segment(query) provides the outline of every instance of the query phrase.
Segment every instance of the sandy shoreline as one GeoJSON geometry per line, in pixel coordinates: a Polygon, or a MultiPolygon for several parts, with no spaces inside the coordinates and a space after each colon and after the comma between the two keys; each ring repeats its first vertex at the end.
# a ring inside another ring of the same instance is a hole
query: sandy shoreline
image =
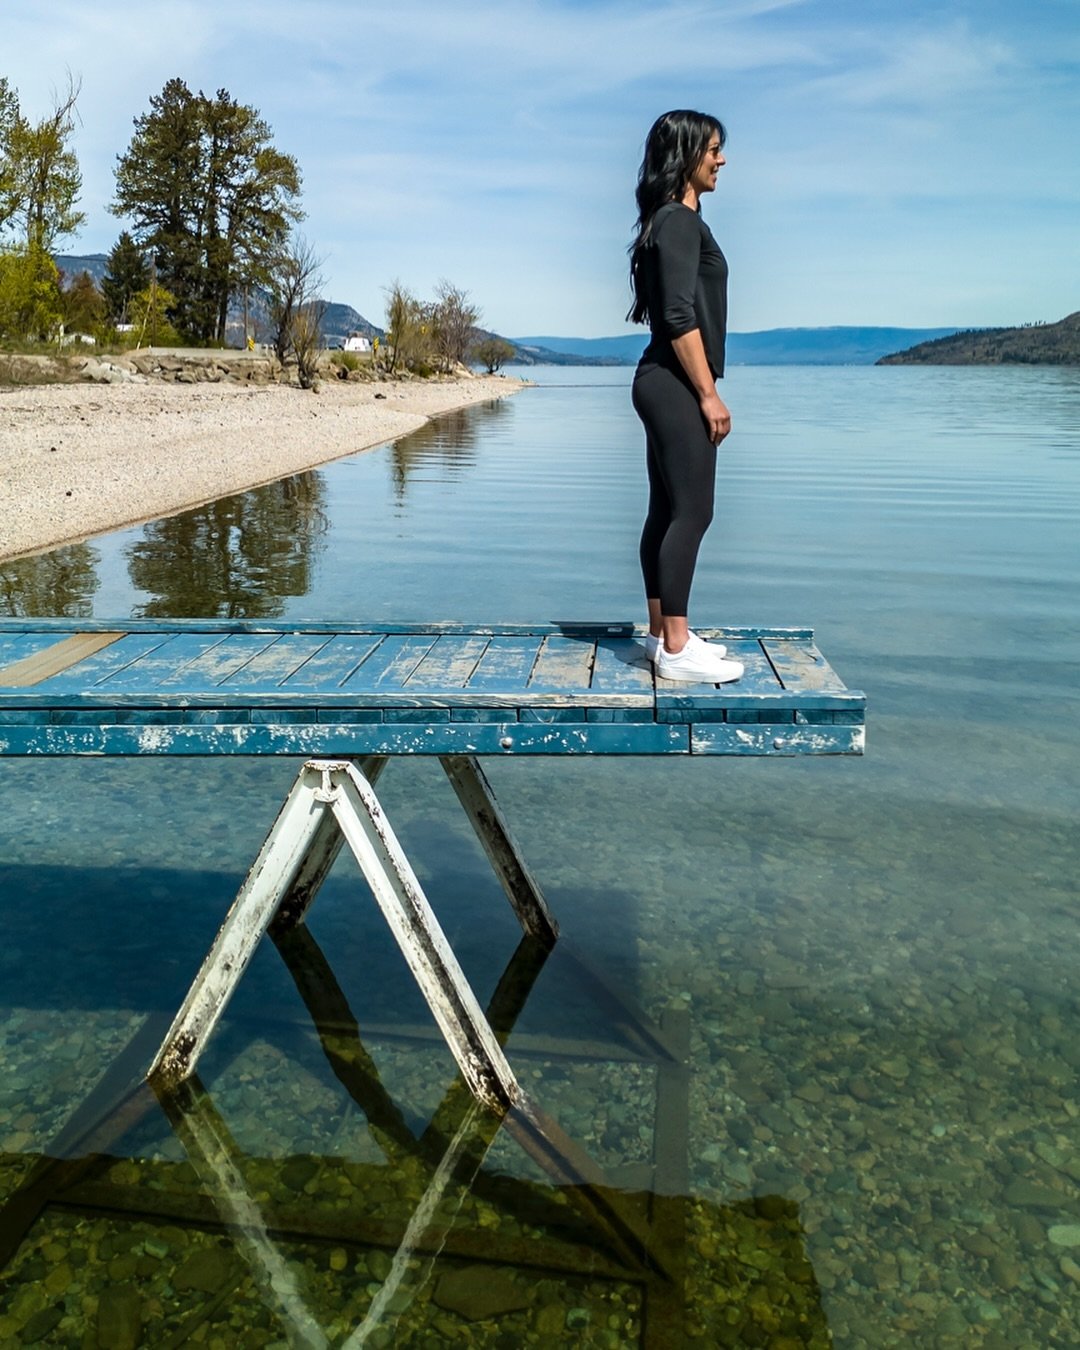
{"type": "Polygon", "coordinates": [[[284,386],[138,384],[26,386],[0,390],[0,562],[115,529],[168,515],[314,467],[413,431],[438,414],[513,393],[524,386],[517,380],[497,376],[455,380],[374,384],[327,382],[317,395],[284,386]]]}

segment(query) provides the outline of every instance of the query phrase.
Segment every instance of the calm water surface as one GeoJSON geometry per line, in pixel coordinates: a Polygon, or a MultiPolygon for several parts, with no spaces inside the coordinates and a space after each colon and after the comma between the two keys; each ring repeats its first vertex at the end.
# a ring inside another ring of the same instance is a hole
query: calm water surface
{"type": "MultiPolygon", "coordinates": [[[[620,1264],[611,1233],[572,1188],[554,1187],[507,1131],[470,1118],[448,1055],[361,885],[342,860],[311,913],[310,940],[290,950],[261,947],[202,1063],[202,1094],[173,1116],[125,1090],[174,1013],[297,768],[290,762],[7,762],[0,773],[0,1198],[0,1345],[620,1345],[1073,1347],[1080,1343],[1080,1046],[1075,965],[1080,789],[1080,371],[737,367],[726,382],[736,430],[722,450],[717,519],[704,548],[692,607],[700,622],[810,624],[845,682],[870,694],[869,752],[862,761],[499,761],[489,775],[566,935],[542,969],[530,968],[507,1016],[510,1056],[538,1101],[622,1186],[687,1291],[687,1316],[661,1276],[620,1264]],[[628,1003],[690,1045],[688,1076],[649,1056],[577,958],[623,989],[628,1003]],[[655,1160],[660,1197],[640,1195],[655,1160]]],[[[170,519],[0,568],[0,610],[14,614],[501,620],[639,618],[636,539],[643,508],[642,449],[623,370],[551,370],[515,398],[448,417],[388,447],[170,519]]],[[[392,763],[378,790],[483,1003],[514,958],[519,932],[435,762],[392,763]]]]}

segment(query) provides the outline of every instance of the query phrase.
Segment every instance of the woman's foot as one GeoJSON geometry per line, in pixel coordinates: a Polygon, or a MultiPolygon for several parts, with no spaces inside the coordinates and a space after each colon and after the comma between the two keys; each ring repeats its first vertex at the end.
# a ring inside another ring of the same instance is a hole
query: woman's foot
{"type": "Polygon", "coordinates": [[[719,684],[738,680],[744,674],[744,667],[741,662],[723,659],[712,645],[693,637],[679,653],[669,653],[661,645],[655,663],[656,677],[674,681],[719,684]]]}
{"type": "MultiPolygon", "coordinates": [[[[703,647],[718,657],[725,657],[727,649],[723,644],[707,642],[694,633],[690,632],[686,646],[703,647]]],[[[648,633],[645,639],[645,648],[648,659],[655,664],[663,645],[661,636],[648,633]]]]}

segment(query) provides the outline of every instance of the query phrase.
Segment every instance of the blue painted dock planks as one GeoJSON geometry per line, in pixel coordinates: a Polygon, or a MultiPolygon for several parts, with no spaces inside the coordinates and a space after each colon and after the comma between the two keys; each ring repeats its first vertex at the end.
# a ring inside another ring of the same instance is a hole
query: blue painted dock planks
{"type": "Polygon", "coordinates": [[[541,636],[504,636],[490,642],[468,681],[468,689],[473,694],[492,693],[511,695],[522,690],[527,686],[544,640],[541,636]]]}
{"type": "Polygon", "coordinates": [[[310,755],[403,754],[858,754],[863,748],[865,698],[844,685],[814,645],[812,629],[747,628],[711,630],[746,667],[742,680],[725,686],[679,684],[654,679],[639,633],[630,624],[432,625],[231,624],[223,621],[72,621],[0,619],[0,754],[277,754],[310,755]]]}

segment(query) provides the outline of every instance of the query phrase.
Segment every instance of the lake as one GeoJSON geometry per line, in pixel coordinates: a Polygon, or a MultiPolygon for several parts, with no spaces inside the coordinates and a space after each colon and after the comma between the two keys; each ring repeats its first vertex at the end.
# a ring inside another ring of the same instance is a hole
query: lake
{"type": "MultiPolygon", "coordinates": [[[[1080,898],[1080,369],[734,367],[724,383],[735,430],[720,452],[716,518],[702,551],[690,613],[701,624],[809,624],[842,679],[869,694],[866,758],[787,760],[500,760],[489,776],[564,933],[509,1032],[508,1054],[536,1098],[638,1207],[643,1171],[662,1147],[687,1204],[657,1204],[689,1306],[681,1338],[701,1345],[1070,1347],[1080,1343],[1080,1042],[1073,942],[1080,898]],[[619,1010],[583,973],[588,967],[625,992],[625,1002],[689,1039],[686,1076],[637,1051],[619,1010]]],[[[362,885],[341,860],[310,915],[311,948],[290,957],[263,943],[202,1063],[198,1119],[217,1141],[216,1170],[186,1123],[145,1104],[80,1137],[151,1055],[258,849],[298,766],[274,761],[146,761],[5,761],[0,772],[0,1197],[24,1196],[0,1215],[0,1344],[493,1346],[671,1344],[672,1302],[657,1277],[628,1273],[571,1188],[554,1186],[507,1133],[468,1119],[451,1059],[362,885]],[[466,1160],[434,1195],[441,1147],[470,1130],[466,1160]],[[322,1003],[302,996],[314,969],[322,1003]]],[[[537,388],[436,421],[410,437],[266,488],[0,568],[0,613],[342,620],[641,620],[636,544],[644,507],[643,448],[624,369],[535,368],[537,388]]],[[[435,761],[392,763],[378,790],[483,1004],[501,985],[520,933],[435,761]]]]}

